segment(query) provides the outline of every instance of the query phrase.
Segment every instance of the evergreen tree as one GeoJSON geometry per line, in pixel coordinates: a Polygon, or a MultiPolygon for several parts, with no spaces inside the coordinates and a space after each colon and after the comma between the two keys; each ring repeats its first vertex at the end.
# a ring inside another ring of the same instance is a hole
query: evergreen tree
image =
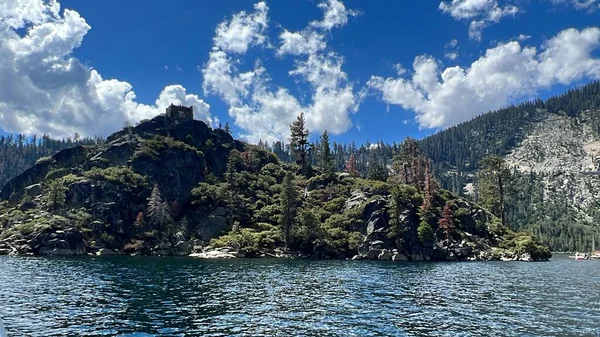
{"type": "Polygon", "coordinates": [[[293,173],[288,171],[284,178],[280,195],[281,217],[281,224],[285,242],[288,248],[290,244],[290,233],[293,226],[296,215],[296,210],[298,198],[298,192],[297,194],[293,173]]]}
{"type": "Polygon", "coordinates": [[[305,124],[304,114],[302,111],[296,120],[290,126],[290,130],[291,134],[290,139],[290,146],[292,154],[300,168],[303,175],[308,176],[309,170],[309,164],[307,160],[307,151],[309,131],[306,129],[305,124]]]}
{"type": "Polygon", "coordinates": [[[59,179],[55,179],[48,182],[45,189],[46,190],[43,196],[43,201],[48,209],[53,213],[55,213],[61,208],[65,205],[67,188],[59,179]]]}
{"type": "Polygon", "coordinates": [[[367,175],[367,179],[381,181],[386,181],[387,179],[387,172],[383,166],[376,160],[369,164],[368,172],[367,175]]]}
{"type": "Polygon", "coordinates": [[[167,229],[171,228],[174,222],[172,217],[170,208],[167,202],[162,200],[162,199],[158,185],[154,185],[154,187],[148,200],[147,210],[151,223],[156,226],[160,228],[167,229]]]}
{"type": "Polygon", "coordinates": [[[229,134],[231,134],[231,128],[229,123],[227,121],[225,124],[224,131],[228,133],[229,134]]]}
{"type": "Polygon", "coordinates": [[[430,169],[430,159],[428,159],[424,162],[426,163],[425,170],[424,194],[422,209],[423,212],[427,212],[431,209],[433,200],[435,193],[435,184],[432,177],[430,169]]]}
{"type": "Polygon", "coordinates": [[[321,136],[320,153],[320,164],[324,174],[330,177],[335,171],[333,159],[331,153],[329,138],[327,130],[325,130],[321,136]]]}
{"type": "Polygon", "coordinates": [[[493,214],[501,218],[502,224],[504,227],[506,223],[504,208],[505,208],[504,201],[504,187],[510,177],[510,173],[503,158],[498,156],[488,156],[481,161],[481,169],[479,173],[479,187],[478,185],[480,203],[485,207],[492,211],[493,214]]]}

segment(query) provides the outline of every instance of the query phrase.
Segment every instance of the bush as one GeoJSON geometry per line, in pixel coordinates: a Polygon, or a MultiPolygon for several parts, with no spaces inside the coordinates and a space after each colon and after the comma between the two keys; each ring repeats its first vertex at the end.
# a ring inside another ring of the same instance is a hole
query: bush
{"type": "Polygon", "coordinates": [[[549,259],[552,255],[548,247],[539,241],[537,237],[525,232],[514,233],[513,231],[506,235],[506,236],[504,241],[500,243],[499,247],[510,251],[520,255],[526,253],[530,254],[531,258],[535,260],[544,260],[549,259]]]}
{"type": "Polygon", "coordinates": [[[391,190],[391,185],[386,182],[373,180],[356,179],[354,189],[358,189],[368,194],[389,195],[391,190]]]}
{"type": "Polygon", "coordinates": [[[181,141],[175,140],[174,138],[157,135],[150,139],[145,140],[141,145],[138,151],[135,153],[133,158],[134,160],[141,157],[148,157],[154,160],[158,160],[160,153],[166,150],[171,149],[177,149],[181,150],[194,152],[198,153],[198,151],[193,147],[181,141]]]}
{"type": "Polygon", "coordinates": [[[434,233],[433,229],[429,223],[426,220],[422,219],[417,229],[419,240],[425,245],[431,245],[431,244],[434,240],[434,233]]]}
{"type": "Polygon", "coordinates": [[[273,248],[283,244],[283,237],[279,227],[264,223],[257,224],[258,229],[242,228],[238,230],[234,230],[210,241],[210,246],[215,248],[224,247],[230,247],[235,248],[247,254],[257,254],[261,248],[273,248]]]}
{"type": "Polygon", "coordinates": [[[105,169],[95,168],[88,171],[84,172],[84,176],[90,179],[112,182],[114,184],[119,184],[126,187],[131,190],[143,189],[149,186],[145,177],[135,172],[130,168],[126,167],[110,167],[105,169]]]}

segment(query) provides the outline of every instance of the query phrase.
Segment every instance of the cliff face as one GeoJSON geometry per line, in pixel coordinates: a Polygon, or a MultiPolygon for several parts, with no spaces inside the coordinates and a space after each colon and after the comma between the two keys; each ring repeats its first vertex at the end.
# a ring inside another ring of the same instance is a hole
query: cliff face
{"type": "Polygon", "coordinates": [[[440,189],[432,196],[431,208],[426,215],[420,209],[424,195],[418,187],[362,179],[344,174],[318,175],[308,178],[296,174],[295,166],[280,163],[274,154],[235,140],[223,130],[213,130],[202,122],[191,119],[189,112],[174,109],[166,114],[124,129],[110,136],[103,145],[68,149],[41,161],[6,185],[0,194],[0,253],[50,255],[113,254],[185,255],[212,247],[224,256],[308,256],[322,258],[345,258],[391,260],[546,259],[550,257],[549,250],[529,235],[515,233],[501,226],[496,218],[483,209],[440,189]],[[281,226],[282,209],[280,205],[283,177],[292,172],[295,177],[295,217],[288,242],[284,242],[281,226]],[[443,218],[447,225],[442,229],[443,218]]]}

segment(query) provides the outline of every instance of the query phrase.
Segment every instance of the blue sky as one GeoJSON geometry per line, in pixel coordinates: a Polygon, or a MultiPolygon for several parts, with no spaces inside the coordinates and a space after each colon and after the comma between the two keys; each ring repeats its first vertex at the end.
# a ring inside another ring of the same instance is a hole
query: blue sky
{"type": "Polygon", "coordinates": [[[1,10],[0,74],[6,74],[0,81],[0,128],[6,132],[45,133],[60,137],[74,134],[108,134],[120,128],[126,120],[133,122],[159,114],[170,102],[195,105],[196,117],[216,125],[230,122],[236,135],[251,141],[285,139],[287,126],[301,110],[306,113],[309,126],[317,134],[328,128],[337,142],[399,141],[410,135],[419,138],[492,109],[535,97],[543,98],[600,76],[599,0],[479,0],[361,1],[357,0],[219,1],[66,0],[62,1],[14,0],[1,10]],[[284,33],[294,40],[286,47],[284,33]],[[316,42],[314,49],[307,41],[316,42]]]}

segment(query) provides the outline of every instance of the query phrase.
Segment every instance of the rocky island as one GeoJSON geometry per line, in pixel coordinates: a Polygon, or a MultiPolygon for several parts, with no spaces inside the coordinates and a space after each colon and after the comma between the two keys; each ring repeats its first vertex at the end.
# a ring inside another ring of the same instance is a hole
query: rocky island
{"type": "Polygon", "coordinates": [[[309,165],[306,160],[307,131],[304,127],[302,115],[292,126],[292,150],[297,158],[296,163],[283,163],[272,153],[257,146],[234,140],[227,129],[212,129],[203,122],[193,119],[192,108],[171,105],[164,114],[123,129],[107,138],[103,144],[69,148],[40,160],[32,167],[8,182],[0,192],[0,254],[25,255],[189,255],[199,257],[292,257],[407,261],[412,260],[548,260],[551,256],[549,249],[531,234],[511,230],[498,218],[478,205],[440,188],[431,173],[430,163],[416,143],[407,141],[402,144],[398,162],[393,168],[381,167],[366,179],[359,177],[350,158],[346,172],[335,172],[329,163],[329,141],[326,132],[321,138],[319,154],[321,165],[309,165]]]}

